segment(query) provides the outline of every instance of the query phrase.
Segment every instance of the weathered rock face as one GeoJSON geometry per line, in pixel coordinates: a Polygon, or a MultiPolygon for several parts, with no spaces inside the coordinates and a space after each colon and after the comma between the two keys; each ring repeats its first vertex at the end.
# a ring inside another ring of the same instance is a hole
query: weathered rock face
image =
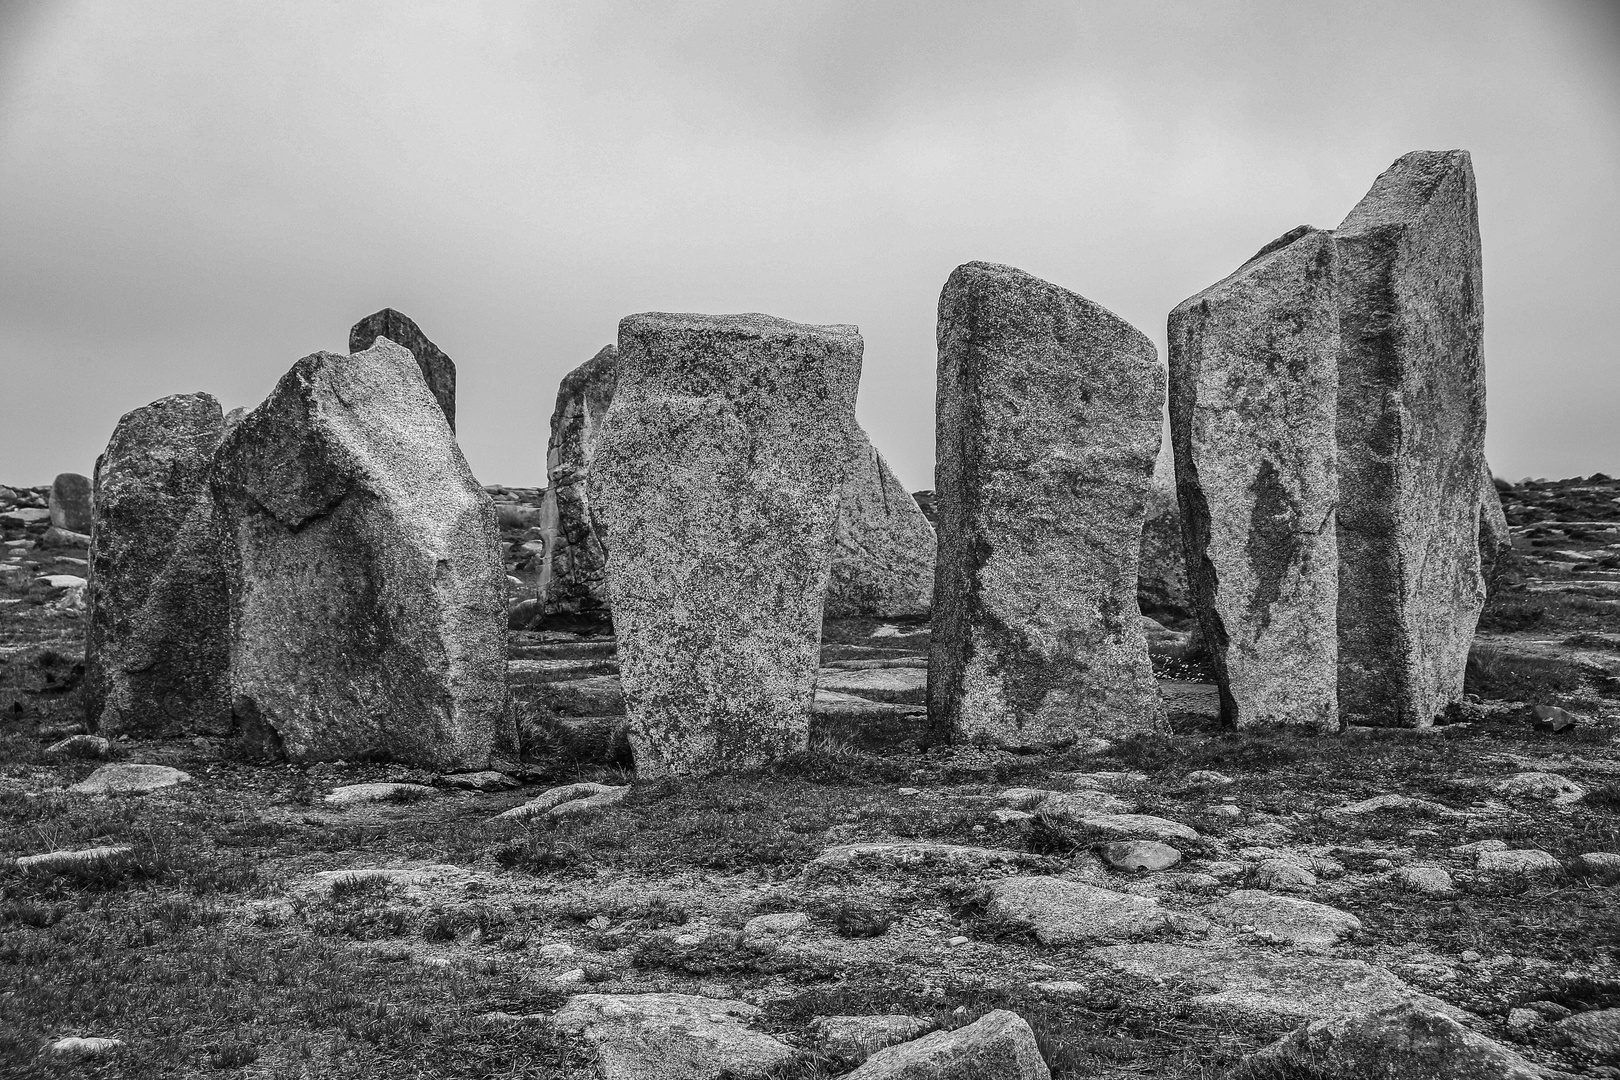
{"type": "Polygon", "coordinates": [[[1338,730],[1336,612],[1338,600],[1338,560],[1334,527],[1337,370],[1340,350],[1337,261],[1332,237],[1302,226],[1275,242],[1226,279],[1182,303],[1169,315],[1170,415],[1193,598],[1220,689],[1223,721],[1236,727],[1302,726],[1324,731],[1338,730]]]}
{"type": "Polygon", "coordinates": [[[1172,456],[1162,452],[1156,460],[1146,502],[1146,511],[1141,540],[1138,585],[1138,603],[1140,611],[1167,626],[1179,628],[1192,617],[1192,603],[1187,579],[1180,512],[1177,497],[1172,456]]]}
{"type": "Polygon", "coordinates": [[[92,481],[80,474],[66,473],[57,476],[51,486],[49,493],[49,520],[53,527],[75,533],[86,534],[90,532],[93,524],[92,495],[92,481]]]}
{"type": "Polygon", "coordinates": [[[1479,495],[1480,502],[1479,517],[1479,549],[1482,573],[1488,584],[1502,554],[1511,546],[1511,534],[1499,491],[1489,465],[1482,456],[1480,460],[1481,465],[1479,495]]]}
{"type": "Polygon", "coordinates": [[[1539,1080],[1547,1074],[1515,1051],[1467,1029],[1449,1015],[1404,1003],[1366,1015],[1315,1020],[1246,1059],[1234,1075],[1251,1080],[1284,1076],[1310,1080],[1361,1080],[1370,1076],[1394,1080],[1539,1080]]]}
{"type": "Polygon", "coordinates": [[[1479,560],[1479,490],[1486,413],[1482,344],[1482,271],[1474,177],[1466,151],[1419,151],[1404,156],[1391,165],[1335,232],[1343,288],[1338,421],[1339,488],[1339,693],[1341,713],[1352,724],[1427,727],[1447,705],[1461,699],[1465,661],[1485,595],[1479,560]]]}
{"type": "Polygon", "coordinates": [[[1005,1010],[993,1010],[971,1024],[949,1031],[941,1031],[878,1051],[845,1080],[1049,1080],[1050,1074],[1032,1029],[1021,1016],[1005,1010]]]}
{"type": "Polygon", "coordinates": [[[348,357],[321,352],[298,361],[268,398],[227,434],[218,452],[212,482],[224,526],[231,601],[231,678],[235,718],[246,734],[295,761],[383,758],[446,771],[482,768],[516,739],[506,698],[504,584],[494,503],[473,478],[409,351],[387,341],[348,357]]]}
{"type": "Polygon", "coordinates": [[[89,722],[104,734],[168,737],[195,734],[228,734],[231,729],[228,666],[228,601],[219,529],[208,479],[211,460],[224,431],[221,407],[209,394],[171,395],[122,417],[95,469],[95,516],[90,553],[85,697],[89,722]]]}
{"type": "Polygon", "coordinates": [[[1138,558],[1146,495],[1160,440],[1160,406],[1164,384],[1153,346],[1142,334],[1097,304],[1011,267],[969,262],[952,273],[939,304],[936,474],[939,536],[929,688],[930,722],[955,736],[1015,747],[1056,745],[1089,735],[1112,736],[1161,728],[1164,721],[1137,612],[1138,558]]]}
{"type": "Polygon", "coordinates": [[[542,573],[543,606],[547,612],[571,615],[605,615],[608,607],[604,552],[592,525],[587,482],[592,448],[617,384],[618,349],[610,344],[562,379],[552,416],[547,454],[548,486],[544,495],[540,528],[547,534],[547,569],[542,573]]]}
{"type": "Polygon", "coordinates": [[[357,353],[370,349],[379,337],[384,337],[410,351],[415,359],[429,391],[442,410],[451,430],[455,430],[456,369],[452,360],[427,337],[412,319],[390,308],[385,308],[360,321],[351,328],[349,340],[350,353],[357,353]]]}
{"type": "Polygon", "coordinates": [[[819,634],[841,488],[848,475],[862,343],[856,328],[806,326],[758,314],[721,316],[651,313],[626,317],[620,324],[618,390],[596,439],[588,485],[592,515],[604,546],[632,748],[640,776],[689,773],[756,764],[805,745],[818,661],[819,634]]]}
{"type": "Polygon", "coordinates": [[[863,431],[857,429],[852,455],[854,463],[840,496],[838,523],[825,611],[829,617],[877,616],[886,617],[927,617],[931,608],[937,540],[933,529],[912,496],[905,489],[863,431]]]}

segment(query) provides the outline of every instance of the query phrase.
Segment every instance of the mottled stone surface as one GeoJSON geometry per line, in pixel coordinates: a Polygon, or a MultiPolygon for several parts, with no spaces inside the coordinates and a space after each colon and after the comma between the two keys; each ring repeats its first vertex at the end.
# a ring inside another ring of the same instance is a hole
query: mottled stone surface
{"type": "Polygon", "coordinates": [[[970,262],[952,272],[939,302],[936,477],[939,519],[929,698],[931,724],[959,738],[1015,747],[1057,746],[1087,736],[1111,736],[1163,729],[1164,718],[1137,612],[1138,559],[1146,496],[1160,441],[1164,377],[1149,339],[1116,316],[1084,298],[1008,266],[970,262]]]}
{"type": "Polygon", "coordinates": [[[1480,460],[1481,467],[1479,491],[1480,506],[1479,513],[1479,549],[1482,574],[1489,583],[1500,558],[1511,546],[1512,538],[1499,491],[1489,465],[1482,456],[1480,460]]]}
{"type": "Polygon", "coordinates": [[[1458,1021],[1441,1013],[1407,1003],[1361,1016],[1343,1016],[1312,1021],[1246,1059],[1233,1076],[1245,1080],[1268,1080],[1283,1076],[1305,1080],[1463,1080],[1542,1080],[1546,1073],[1513,1050],[1463,1027],[1458,1021]]]}
{"type": "Polygon", "coordinates": [[[1050,1074],[1032,1029],[1021,1016],[1006,1010],[993,1010],[969,1025],[947,1031],[939,1031],[877,1051],[863,1065],[847,1075],[846,1080],[1050,1080],[1050,1074]]]}
{"type": "Polygon", "coordinates": [[[1353,724],[1427,727],[1446,706],[1461,699],[1465,663],[1485,594],[1479,559],[1479,492],[1485,419],[1482,274],[1475,185],[1469,155],[1463,151],[1417,151],[1395,161],[1335,232],[1342,288],[1338,439],[1339,469],[1339,704],[1344,720],[1353,724]]]}
{"type": "Polygon", "coordinates": [[[1338,598],[1335,458],[1338,362],[1340,350],[1337,261],[1333,239],[1324,232],[1302,226],[1269,245],[1235,273],[1179,305],[1169,317],[1169,407],[1192,595],[1221,695],[1222,720],[1233,727],[1294,726],[1326,731],[1338,730],[1336,613],[1338,598]]]}
{"type": "Polygon", "coordinates": [[[1146,502],[1146,511],[1141,540],[1138,579],[1138,603],[1140,611],[1160,621],[1167,626],[1182,624],[1192,616],[1192,604],[1186,572],[1181,519],[1176,489],[1173,458],[1162,451],[1156,462],[1146,502]]]}
{"type": "Polygon", "coordinates": [[[641,994],[581,994],[570,999],[551,1019],[555,1031],[579,1038],[594,1050],[597,1074],[605,1080],[715,1080],[760,1077],[795,1056],[792,1048],[749,1026],[762,1017],[759,1008],[737,1001],[671,993],[641,994]]]}
{"type": "Polygon", "coordinates": [[[603,419],[613,399],[618,369],[618,349],[610,344],[562,379],[551,418],[547,458],[548,486],[543,497],[540,529],[546,534],[546,567],[541,577],[545,612],[572,615],[605,615],[609,604],[605,568],[606,558],[592,523],[587,482],[592,448],[603,419]]]}
{"type": "Polygon", "coordinates": [[[53,527],[75,533],[86,534],[90,532],[93,524],[92,495],[92,480],[80,474],[64,473],[57,476],[50,487],[48,502],[49,519],[53,527]]]}
{"type": "Polygon", "coordinates": [[[864,432],[857,428],[852,452],[853,466],[840,494],[838,523],[826,601],[826,616],[927,617],[932,602],[934,562],[938,543],[932,526],[864,432]]]}
{"type": "Polygon", "coordinates": [[[296,761],[384,758],[443,771],[487,768],[492,753],[516,742],[506,695],[504,583],[494,503],[474,480],[409,351],[383,341],[349,357],[319,352],[297,362],[263,403],[229,432],[218,451],[212,483],[224,525],[231,600],[231,676],[234,716],[248,740],[296,761]]]}
{"type": "Polygon", "coordinates": [[[862,342],[854,326],[808,326],[757,314],[721,316],[651,313],[626,317],[620,324],[618,389],[596,440],[588,486],[592,514],[604,546],[631,742],[639,776],[660,776],[756,764],[805,746],[818,662],[819,634],[841,488],[849,472],[862,342]]]}
{"type": "Polygon", "coordinates": [[[349,347],[351,354],[369,350],[380,336],[412,352],[429,391],[442,410],[453,433],[455,426],[456,368],[451,359],[425,335],[414,321],[394,309],[385,308],[356,323],[350,330],[349,347]]]}
{"type": "Polygon", "coordinates": [[[85,699],[89,723],[103,734],[154,737],[230,733],[231,723],[228,672],[228,598],[217,516],[208,481],[211,460],[224,431],[220,404],[206,393],[166,397],[122,416],[95,470],[95,517],[89,560],[85,699]]]}

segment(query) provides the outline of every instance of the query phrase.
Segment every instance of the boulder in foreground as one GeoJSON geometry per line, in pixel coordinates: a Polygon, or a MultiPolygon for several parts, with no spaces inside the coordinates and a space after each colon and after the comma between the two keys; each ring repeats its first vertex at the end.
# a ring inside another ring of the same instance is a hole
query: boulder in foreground
{"type": "Polygon", "coordinates": [[[879,1050],[847,1076],[845,1080],[1050,1080],[1050,1074],[1032,1030],[1023,1018],[1007,1010],[995,1010],[966,1026],[949,1031],[937,1031],[918,1039],[879,1050]]]}

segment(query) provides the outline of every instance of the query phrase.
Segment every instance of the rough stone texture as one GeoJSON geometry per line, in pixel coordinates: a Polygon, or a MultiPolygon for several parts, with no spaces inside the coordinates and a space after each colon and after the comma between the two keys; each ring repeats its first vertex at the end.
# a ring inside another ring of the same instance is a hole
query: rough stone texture
{"type": "Polygon", "coordinates": [[[1116,841],[1101,846],[1099,856],[1111,867],[1120,870],[1138,872],[1152,872],[1166,870],[1180,862],[1181,852],[1170,846],[1157,841],[1138,841],[1116,841]]]}
{"type": "Polygon", "coordinates": [[[1157,943],[1139,943],[1090,949],[1087,955],[1114,970],[1139,977],[1160,978],[1185,987],[1193,1003],[1214,1011],[1229,1011],[1255,1018],[1301,1020],[1357,1015],[1409,1002],[1460,1019],[1468,1015],[1440,1000],[1418,992],[1387,971],[1364,962],[1301,954],[1287,954],[1233,945],[1202,947],[1157,943]]]}
{"type": "Polygon", "coordinates": [[[1237,890],[1206,909],[1210,917],[1225,925],[1251,927],[1257,936],[1279,943],[1320,947],[1328,946],[1362,925],[1357,917],[1333,907],[1293,897],[1279,896],[1260,890],[1237,890]]]}
{"type": "Polygon", "coordinates": [[[1339,705],[1347,723],[1422,728],[1462,696],[1464,668],[1485,593],[1479,558],[1479,514],[1485,416],[1482,273],[1475,184],[1469,156],[1465,151],[1417,151],[1395,161],[1335,232],[1343,288],[1338,420],[1339,488],[1339,705]]]}
{"type": "Polygon", "coordinates": [[[1439,897],[1455,895],[1456,887],[1450,874],[1443,868],[1435,866],[1403,866],[1396,871],[1395,877],[1404,887],[1424,895],[1439,897]]]}
{"type": "Polygon", "coordinates": [[[1047,877],[1014,877],[990,883],[987,912],[991,917],[1031,930],[1042,944],[1056,946],[1134,941],[1153,936],[1174,926],[1175,914],[1149,898],[1112,891],[1069,880],[1047,877]]]}
{"type": "Polygon", "coordinates": [[[1172,840],[1197,840],[1197,831],[1182,823],[1152,815],[1129,813],[1101,813],[1085,815],[1061,815],[1050,812],[1054,799],[1041,806],[1039,814],[1052,820],[1059,827],[1069,826],[1074,829],[1121,839],[1172,840]]]}
{"type": "Polygon", "coordinates": [[[1587,793],[1583,786],[1559,774],[1536,771],[1518,773],[1494,783],[1490,787],[1496,794],[1511,801],[1528,802],[1543,801],[1565,806],[1581,800],[1587,793]]]}
{"type": "Polygon", "coordinates": [[[1180,304],[1169,317],[1169,410],[1193,601],[1220,689],[1222,720],[1235,727],[1300,726],[1323,731],[1337,731],[1337,547],[1334,529],[1337,371],[1340,348],[1337,261],[1331,236],[1303,226],[1269,245],[1232,275],[1180,304]]]}
{"type": "Polygon", "coordinates": [[[349,805],[373,802],[398,801],[429,798],[438,794],[436,789],[424,785],[409,783],[375,782],[341,786],[328,793],[323,800],[326,804],[349,805]]]}
{"type": "Polygon", "coordinates": [[[91,531],[93,523],[93,507],[92,480],[80,474],[62,473],[55,478],[49,490],[48,507],[49,519],[53,527],[75,533],[87,534],[91,531]]]}
{"type": "Polygon", "coordinates": [[[390,308],[385,308],[358,322],[350,329],[349,350],[355,354],[371,349],[380,336],[408,350],[415,359],[428,390],[441,409],[452,433],[455,429],[456,368],[452,360],[427,337],[412,319],[390,308]]]}
{"type": "Polygon", "coordinates": [[[839,497],[838,522],[824,613],[829,617],[926,617],[931,609],[937,540],[933,527],[864,432],[857,427],[852,453],[853,464],[839,497]]]}
{"type": "Polygon", "coordinates": [[[844,1080],[1051,1080],[1032,1029],[1019,1015],[1005,1010],[994,1010],[969,1025],[950,1031],[940,1031],[878,1051],[847,1076],[844,1080]]]}
{"type": "Polygon", "coordinates": [[[1557,1030],[1579,1049],[1596,1057],[1601,1062],[1612,1064],[1620,1061],[1620,1008],[1610,1008],[1583,1012],[1561,1020],[1557,1025],[1557,1030]]]}
{"type": "Polygon", "coordinates": [[[862,344],[855,327],[802,325],[759,314],[721,316],[651,313],[626,317],[620,324],[618,387],[597,437],[588,484],[592,513],[605,550],[631,743],[638,775],[652,777],[758,764],[805,746],[815,689],[819,636],[841,488],[849,472],[862,344]]]}
{"type": "Polygon", "coordinates": [[[741,1002],[669,993],[625,995],[584,994],[573,997],[551,1018],[554,1029],[580,1037],[596,1050],[598,1075],[604,1080],[718,1080],[724,1075],[737,1078],[758,1077],[793,1057],[792,1048],[747,1026],[761,1014],[759,1009],[741,1002]]]}
{"type": "Polygon", "coordinates": [[[1479,510],[1479,549],[1482,574],[1489,585],[1500,557],[1511,547],[1512,538],[1499,491],[1488,463],[1482,455],[1480,459],[1479,510]]]}
{"type": "Polygon", "coordinates": [[[67,789],[75,793],[101,795],[124,794],[142,794],[180,784],[192,780],[189,773],[167,766],[137,763],[120,763],[101,766],[84,780],[67,789]]]}
{"type": "Polygon", "coordinates": [[[1163,729],[1165,721],[1137,611],[1138,561],[1147,492],[1160,441],[1163,378],[1152,343],[1127,323],[1091,301],[1011,267],[971,262],[954,270],[939,299],[936,476],[939,518],[929,697],[931,724],[959,738],[1014,747],[1058,746],[1089,736],[1109,737],[1163,729]]]}
{"type": "Polygon", "coordinates": [[[1357,1017],[1339,1017],[1313,1021],[1247,1058],[1235,1077],[1268,1080],[1281,1076],[1306,1080],[1466,1080],[1542,1080],[1545,1074],[1522,1056],[1494,1041],[1468,1030],[1450,1016],[1405,1004],[1357,1017]]]}
{"type": "Polygon", "coordinates": [[[89,723],[104,734],[165,737],[230,733],[228,595],[217,515],[208,480],[212,457],[224,432],[221,407],[210,395],[199,393],[164,398],[122,416],[95,468],[95,514],[87,591],[86,704],[89,723]]]}
{"type": "Polygon", "coordinates": [[[1529,849],[1515,850],[1488,850],[1479,852],[1476,858],[1476,869],[1482,873],[1507,876],[1550,877],[1558,875],[1561,871],[1561,865],[1554,856],[1544,851],[1529,849]]]}
{"type": "Polygon", "coordinates": [[[861,1016],[824,1016],[815,1018],[809,1027],[824,1052],[844,1060],[863,1061],[875,1052],[891,1045],[916,1039],[934,1028],[934,1022],[924,1018],[904,1015],[865,1015],[861,1016]]]}
{"type": "Polygon", "coordinates": [[[249,741],[295,761],[384,758],[442,771],[488,768],[492,752],[515,748],[515,732],[506,694],[505,584],[493,501],[473,478],[409,351],[381,342],[349,357],[320,352],[297,362],[262,404],[228,433],[217,454],[212,482],[224,524],[231,599],[231,670],[233,714],[249,741]]]}
{"type": "Polygon", "coordinates": [[[547,613],[593,617],[605,617],[609,605],[605,567],[606,557],[592,523],[587,481],[593,447],[604,417],[612,401],[618,378],[618,349],[608,344],[589,360],[568,373],[561,382],[551,417],[547,459],[548,486],[543,497],[540,526],[547,546],[541,588],[547,613]]]}
{"type": "Polygon", "coordinates": [[[1192,603],[1187,579],[1181,516],[1176,489],[1173,460],[1167,441],[1156,461],[1148,493],[1140,547],[1138,582],[1138,605],[1141,612],[1168,625],[1183,624],[1192,617],[1192,603]]]}
{"type": "Polygon", "coordinates": [[[854,871],[878,869],[914,869],[932,873],[949,872],[981,873],[988,869],[1021,867],[1046,868],[1058,865],[1058,860],[1021,851],[927,842],[871,842],[835,846],[824,850],[806,865],[802,873],[808,879],[854,871]]]}

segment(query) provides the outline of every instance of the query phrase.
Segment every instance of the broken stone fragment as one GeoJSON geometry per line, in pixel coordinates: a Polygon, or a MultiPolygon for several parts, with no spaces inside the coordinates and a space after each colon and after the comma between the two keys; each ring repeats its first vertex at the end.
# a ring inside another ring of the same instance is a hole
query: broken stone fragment
{"type": "Polygon", "coordinates": [[[1042,944],[1056,946],[1134,941],[1169,930],[1192,931],[1208,925],[1202,918],[1182,915],[1160,907],[1155,900],[1058,878],[1044,877],[1014,877],[992,882],[988,887],[987,914],[1009,924],[1031,930],[1042,944]]]}
{"type": "Polygon", "coordinates": [[[919,1017],[903,1015],[866,1015],[862,1016],[818,1016],[811,1022],[810,1030],[824,1052],[846,1061],[861,1062],[885,1047],[916,1039],[935,1027],[932,1021],[919,1017]]]}
{"type": "Polygon", "coordinates": [[[101,795],[126,794],[143,794],[180,784],[191,780],[190,774],[172,767],[148,764],[124,763],[104,765],[98,768],[87,778],[67,789],[75,793],[101,795]]]}
{"type": "Polygon", "coordinates": [[[1050,1080],[1050,1075],[1032,1029],[1018,1014],[996,1009],[969,1025],[950,1031],[937,1031],[918,1039],[879,1050],[844,1080],[1050,1080]]]}
{"type": "Polygon", "coordinates": [[[1134,328],[1092,301],[1009,266],[976,262],[957,267],[943,289],[938,308],[937,477],[939,556],[936,571],[930,678],[930,723],[957,738],[1016,748],[1044,747],[1164,729],[1164,711],[1154,680],[1137,609],[1140,539],[1150,479],[1161,440],[1162,372],[1152,343],[1134,328]]]}

